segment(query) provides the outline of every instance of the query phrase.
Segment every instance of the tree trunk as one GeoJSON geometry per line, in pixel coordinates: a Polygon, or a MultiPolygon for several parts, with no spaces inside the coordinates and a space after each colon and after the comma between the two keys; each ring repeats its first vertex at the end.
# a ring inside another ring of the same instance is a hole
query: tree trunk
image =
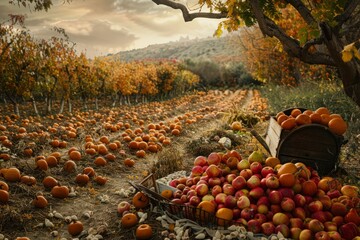
{"type": "Polygon", "coordinates": [[[85,97],[82,97],[83,107],[84,111],[87,111],[88,110],[87,101],[85,97]]]}
{"type": "Polygon", "coordinates": [[[33,96],[31,96],[31,99],[35,114],[38,116],[39,116],[39,112],[38,111],[36,102],[33,96]]]}
{"type": "Polygon", "coordinates": [[[14,114],[15,114],[19,116],[20,116],[19,105],[16,99],[9,95],[11,94],[7,92],[5,92],[6,95],[9,99],[13,106],[14,114]]]}
{"type": "Polygon", "coordinates": [[[98,103],[98,98],[95,98],[95,109],[97,112],[99,108],[98,103]]]}
{"type": "Polygon", "coordinates": [[[62,114],[64,110],[65,101],[63,96],[61,99],[60,106],[59,114],[62,114]]]}
{"type": "Polygon", "coordinates": [[[68,112],[71,113],[72,113],[72,105],[70,97],[67,101],[68,103],[68,112]]]}
{"type": "Polygon", "coordinates": [[[324,36],[324,42],[330,54],[337,66],[343,85],[346,95],[350,97],[359,107],[360,105],[360,65],[355,59],[349,62],[344,62],[342,59],[341,52],[343,49],[344,45],[337,35],[336,36],[329,25],[325,23],[321,23],[320,26],[324,36]]]}
{"type": "Polygon", "coordinates": [[[46,98],[46,113],[49,114],[51,113],[52,109],[52,101],[50,97],[46,98]]]}

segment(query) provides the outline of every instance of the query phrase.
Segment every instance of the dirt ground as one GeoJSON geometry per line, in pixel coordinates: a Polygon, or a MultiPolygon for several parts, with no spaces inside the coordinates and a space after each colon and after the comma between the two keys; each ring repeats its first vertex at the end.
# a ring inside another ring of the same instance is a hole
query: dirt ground
{"type": "MultiPolygon", "coordinates": [[[[116,211],[118,203],[125,200],[131,202],[132,196],[132,188],[128,181],[138,183],[152,172],[157,179],[177,170],[184,170],[189,172],[192,167],[194,158],[198,155],[204,155],[214,151],[221,151],[226,150],[215,141],[220,137],[226,136],[232,139],[233,144],[232,148],[237,149],[246,158],[253,150],[260,149],[266,153],[260,144],[249,132],[250,128],[254,128],[261,135],[265,134],[268,122],[266,110],[260,111],[253,106],[254,96],[253,91],[247,91],[244,96],[238,92],[220,93],[221,97],[212,100],[211,96],[207,101],[200,102],[198,97],[191,99],[193,105],[173,103],[168,109],[158,109],[160,113],[147,117],[153,121],[164,121],[177,118],[188,112],[201,112],[204,108],[209,110],[193,124],[186,125],[183,129],[180,136],[171,138],[172,142],[170,146],[164,146],[161,152],[148,154],[145,158],[136,158],[133,151],[127,149],[124,143],[125,153],[115,153],[117,159],[103,167],[94,166],[90,157],[86,156],[78,163],[76,173],[65,173],[61,167],[52,168],[47,171],[40,171],[34,168],[34,157],[26,158],[18,156],[9,162],[0,162],[1,168],[5,167],[16,166],[25,174],[35,176],[37,180],[37,184],[33,186],[28,186],[18,183],[9,183],[10,191],[10,203],[0,205],[0,233],[11,240],[21,236],[26,236],[32,239],[75,239],[68,233],[67,228],[69,219],[79,219],[84,225],[84,233],[77,237],[84,240],[90,233],[94,235],[99,234],[104,239],[134,239],[134,229],[121,229],[119,216],[116,211]],[[74,196],[63,199],[57,199],[52,197],[49,190],[45,190],[41,182],[44,177],[49,175],[53,176],[63,184],[71,187],[74,196]],[[105,185],[101,186],[91,181],[86,186],[80,187],[74,183],[74,178],[85,166],[93,166],[98,175],[106,176],[108,180],[105,185]],[[252,117],[257,119],[258,123],[253,126],[245,126],[244,131],[236,134],[231,130],[226,120],[235,117],[239,118],[252,117]],[[34,208],[30,203],[39,191],[49,200],[49,206],[42,210],[34,208]],[[135,167],[127,167],[123,164],[123,160],[129,157],[134,158],[136,162],[135,167]],[[225,105],[233,108],[224,108],[219,101],[225,105]],[[164,117],[158,117],[161,113],[164,117]]],[[[160,234],[163,229],[155,219],[158,216],[154,213],[149,213],[149,217],[145,222],[152,225],[155,231],[153,239],[161,239],[160,234]]],[[[71,146],[84,150],[82,138],[71,142],[66,149],[58,150],[62,152],[62,162],[68,159],[66,153],[71,146]]],[[[55,150],[47,147],[48,140],[44,140],[37,153],[45,155],[55,150]]],[[[121,139],[121,132],[109,133],[109,139],[121,139]]],[[[81,134],[93,134],[94,129],[88,129],[81,134]]],[[[103,134],[99,123],[97,136],[103,134]]],[[[217,97],[217,92],[212,94],[217,97]]]]}

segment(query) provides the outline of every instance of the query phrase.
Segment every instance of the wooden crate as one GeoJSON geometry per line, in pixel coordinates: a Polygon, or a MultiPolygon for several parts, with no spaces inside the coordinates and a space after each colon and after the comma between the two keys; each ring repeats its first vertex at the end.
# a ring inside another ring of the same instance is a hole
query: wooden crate
{"type": "Polygon", "coordinates": [[[338,158],[341,146],[343,144],[344,140],[342,136],[338,136],[334,134],[325,126],[318,124],[310,124],[299,126],[292,130],[283,130],[274,117],[271,117],[265,140],[265,141],[269,148],[271,155],[280,158],[281,163],[290,162],[302,162],[318,171],[320,175],[326,175],[335,170],[338,164],[338,158]]]}

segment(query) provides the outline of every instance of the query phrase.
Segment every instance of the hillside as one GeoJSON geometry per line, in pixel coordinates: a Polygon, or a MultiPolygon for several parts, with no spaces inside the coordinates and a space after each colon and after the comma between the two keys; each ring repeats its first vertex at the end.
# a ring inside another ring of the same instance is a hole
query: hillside
{"type": "Polygon", "coordinates": [[[175,42],[171,42],[163,44],[158,44],[150,45],[145,48],[126,51],[122,51],[112,56],[116,59],[119,59],[125,61],[130,61],[146,59],[176,59],[180,60],[189,59],[195,60],[196,59],[216,59],[220,61],[225,61],[230,58],[232,59],[239,55],[239,51],[236,51],[236,48],[233,43],[231,43],[230,37],[222,37],[220,38],[211,37],[207,38],[190,40],[180,40],[175,42]]]}

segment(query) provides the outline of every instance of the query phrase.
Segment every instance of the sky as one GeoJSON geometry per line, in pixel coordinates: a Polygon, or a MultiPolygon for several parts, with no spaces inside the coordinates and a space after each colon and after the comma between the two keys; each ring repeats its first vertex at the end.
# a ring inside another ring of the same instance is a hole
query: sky
{"type": "MultiPolygon", "coordinates": [[[[163,5],[158,5],[150,0],[73,0],[69,5],[62,0],[53,0],[54,5],[47,11],[35,12],[27,8],[9,4],[7,0],[0,0],[0,22],[4,22],[8,18],[8,14],[21,14],[26,16],[25,24],[34,37],[48,39],[56,33],[52,30],[53,26],[64,28],[71,41],[76,43],[77,52],[85,52],[88,57],[101,56],[121,51],[142,48],[152,44],[165,43],[172,41],[177,41],[182,38],[187,38],[192,39],[212,36],[221,20],[213,19],[195,19],[190,22],[184,22],[181,11],[170,8],[163,5]]],[[[195,3],[197,0],[186,0],[195,3]]]]}

